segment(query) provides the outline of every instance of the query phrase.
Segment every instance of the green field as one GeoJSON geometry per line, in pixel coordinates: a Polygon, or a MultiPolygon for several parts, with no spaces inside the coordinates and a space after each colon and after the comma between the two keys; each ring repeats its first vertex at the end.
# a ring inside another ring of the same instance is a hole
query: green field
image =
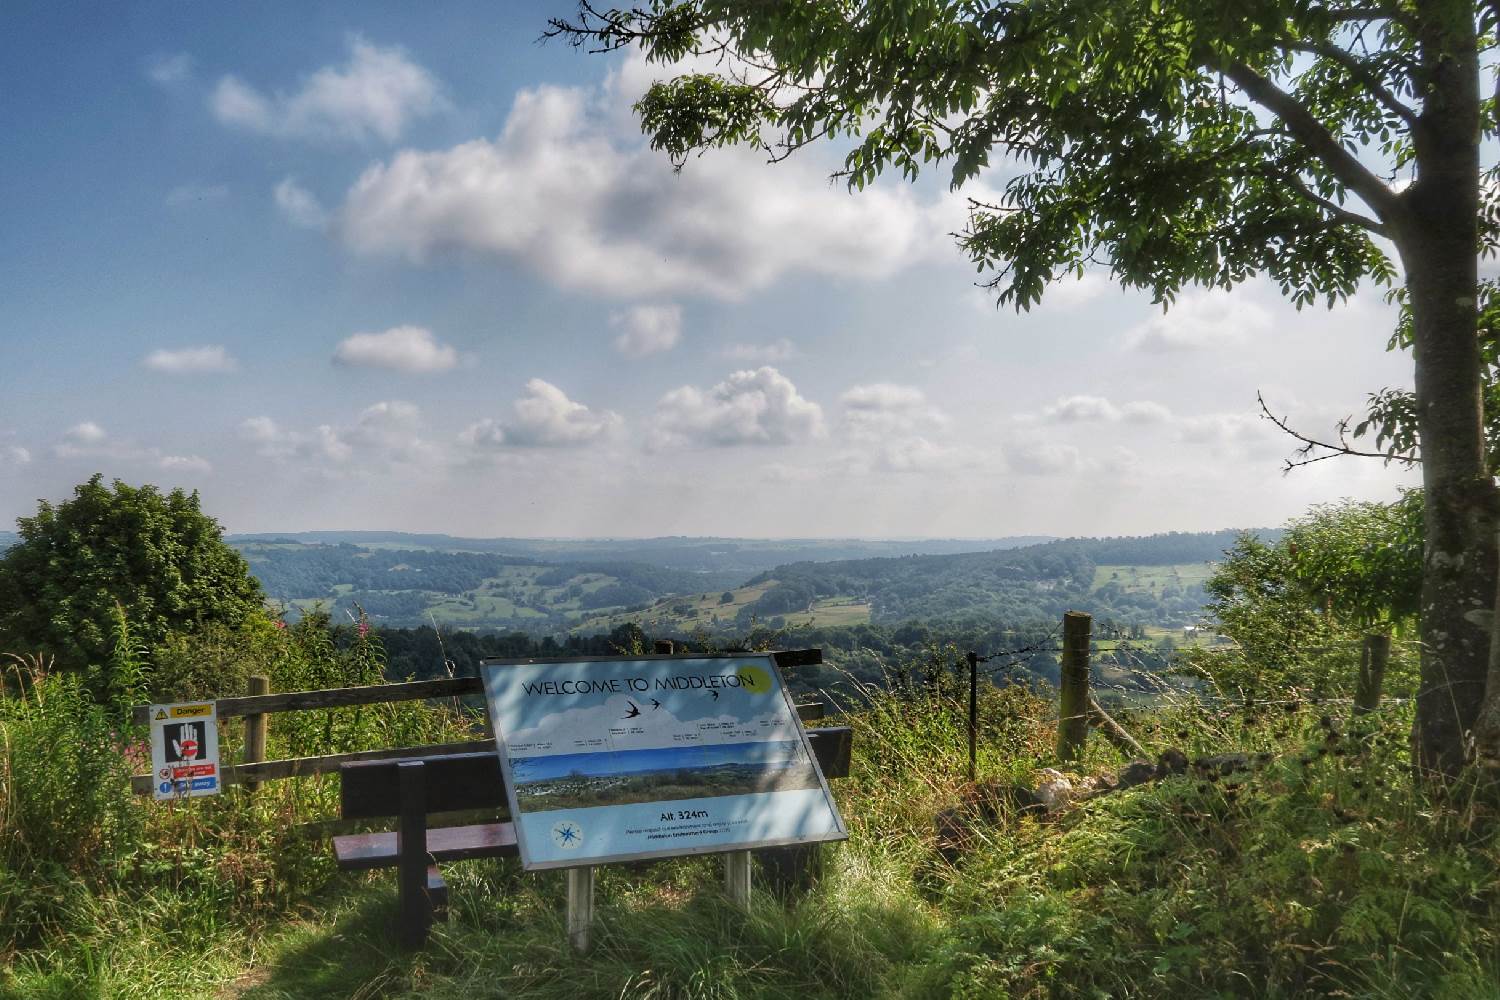
{"type": "Polygon", "coordinates": [[[1126,593],[1160,593],[1163,588],[1171,586],[1180,588],[1195,585],[1200,585],[1211,576],[1215,568],[1213,563],[1204,562],[1184,564],[1152,566],[1108,565],[1096,566],[1092,587],[1096,591],[1112,582],[1119,584],[1126,593]]]}
{"type": "MultiPolygon", "coordinates": [[[[642,611],[583,617],[571,631],[582,634],[609,631],[622,624],[635,623],[645,627],[691,632],[697,629],[712,629],[733,623],[743,608],[758,600],[778,581],[770,580],[725,592],[673,596],[664,598],[642,611]],[[730,593],[733,599],[724,603],[722,593],[730,593]]],[[[870,623],[871,604],[856,598],[838,596],[818,599],[806,610],[786,613],[782,616],[788,624],[817,627],[836,627],[870,623]]]]}

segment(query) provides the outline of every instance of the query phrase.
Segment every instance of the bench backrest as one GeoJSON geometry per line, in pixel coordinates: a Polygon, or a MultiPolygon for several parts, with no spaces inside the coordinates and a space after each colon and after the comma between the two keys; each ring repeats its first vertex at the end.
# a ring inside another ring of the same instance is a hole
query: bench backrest
{"type": "MultiPolygon", "coordinates": [[[[427,813],[502,808],[508,803],[497,751],[408,758],[422,761],[427,813]]],[[[398,760],[349,762],[341,765],[340,815],[346,819],[370,819],[396,816],[400,811],[398,760]]],[[[828,727],[808,731],[809,741],[825,777],[832,779],[845,777],[849,774],[852,732],[848,727],[828,727]]]]}

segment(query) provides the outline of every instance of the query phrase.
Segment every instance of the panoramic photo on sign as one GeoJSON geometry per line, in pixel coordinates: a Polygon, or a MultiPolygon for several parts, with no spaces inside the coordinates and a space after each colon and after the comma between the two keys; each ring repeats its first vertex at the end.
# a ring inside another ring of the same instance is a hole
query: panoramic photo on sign
{"type": "Polygon", "coordinates": [[[157,800],[213,795],[220,791],[219,755],[216,708],[212,702],[150,705],[153,794],[157,800]]]}
{"type": "Polygon", "coordinates": [[[571,867],[602,862],[843,839],[847,834],[770,654],[688,659],[616,659],[551,662],[486,662],[482,668],[487,700],[506,780],[523,866],[528,869],[571,867]]]}

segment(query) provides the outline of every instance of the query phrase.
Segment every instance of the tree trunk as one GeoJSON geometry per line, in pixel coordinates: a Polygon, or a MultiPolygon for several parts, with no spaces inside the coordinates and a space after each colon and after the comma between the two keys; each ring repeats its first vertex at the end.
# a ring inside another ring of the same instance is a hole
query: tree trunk
{"type": "Polygon", "coordinates": [[[1451,0],[1418,4],[1425,103],[1414,136],[1418,178],[1403,192],[1392,230],[1404,265],[1414,329],[1415,392],[1425,498],[1425,541],[1421,602],[1421,676],[1413,735],[1414,763],[1420,775],[1453,777],[1466,762],[1468,737],[1480,712],[1489,666],[1491,610],[1495,605],[1497,556],[1495,488],[1484,461],[1480,357],[1477,339],[1477,281],[1479,166],[1478,57],[1471,6],[1451,0]]]}

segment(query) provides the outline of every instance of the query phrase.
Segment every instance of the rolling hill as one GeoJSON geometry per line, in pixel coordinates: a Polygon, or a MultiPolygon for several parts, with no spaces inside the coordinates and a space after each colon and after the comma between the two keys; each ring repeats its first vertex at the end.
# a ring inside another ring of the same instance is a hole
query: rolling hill
{"type": "Polygon", "coordinates": [[[230,542],[243,553],[270,598],[295,615],[319,603],[339,614],[361,608],[376,623],[397,627],[434,623],[468,628],[518,630],[539,634],[569,631],[601,616],[629,617],[665,599],[704,606],[791,554],[806,562],[854,553],[950,552],[968,545],[1011,546],[1035,540],[1023,537],[978,543],[955,540],[912,541],[692,539],[590,540],[464,539],[441,535],[415,535],[392,532],[320,532],[279,535],[232,536],[230,542]]]}
{"type": "MultiPolygon", "coordinates": [[[[628,621],[641,621],[660,631],[742,631],[753,621],[770,624],[804,624],[820,627],[873,623],[974,621],[980,619],[1017,623],[1054,619],[1067,609],[1086,610],[1124,624],[1179,626],[1195,621],[1207,599],[1201,584],[1240,532],[1229,530],[1205,533],[1173,533],[1142,537],[1056,540],[1036,545],[979,552],[816,562],[806,560],[775,567],[717,595],[663,597],[643,611],[602,615],[578,622],[574,632],[606,631],[628,621]]],[[[1274,537],[1276,532],[1259,530],[1261,537],[1274,537]]]]}

